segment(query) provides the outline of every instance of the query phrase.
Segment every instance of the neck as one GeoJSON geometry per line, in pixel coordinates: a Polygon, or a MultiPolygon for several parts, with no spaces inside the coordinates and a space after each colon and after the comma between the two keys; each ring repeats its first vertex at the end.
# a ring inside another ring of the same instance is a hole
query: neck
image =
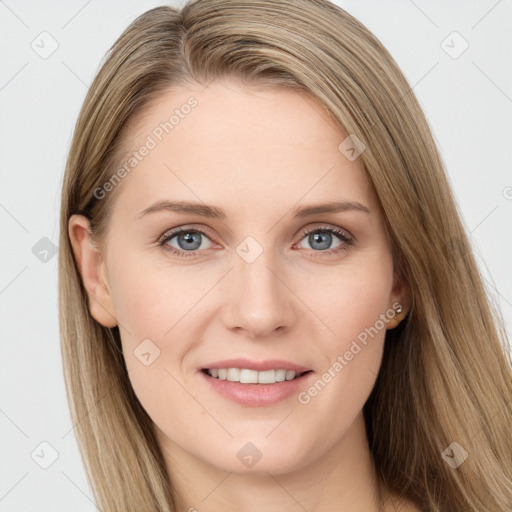
{"type": "Polygon", "coordinates": [[[340,440],[325,453],[310,453],[310,463],[286,472],[282,470],[239,473],[223,471],[181,449],[160,431],[158,435],[172,484],[180,504],[179,511],[190,511],[213,512],[218,510],[252,512],[268,509],[269,505],[275,510],[301,509],[310,511],[341,510],[345,512],[379,512],[383,509],[380,504],[382,487],[376,475],[367,440],[362,410],[340,440]]]}

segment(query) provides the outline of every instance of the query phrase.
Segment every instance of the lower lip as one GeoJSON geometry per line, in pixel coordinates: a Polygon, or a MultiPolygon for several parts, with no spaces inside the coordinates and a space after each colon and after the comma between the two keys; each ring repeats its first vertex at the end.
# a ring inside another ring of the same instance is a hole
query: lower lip
{"type": "Polygon", "coordinates": [[[214,378],[199,370],[201,377],[205,379],[214,390],[223,396],[236,403],[242,405],[255,407],[273,405],[293,395],[296,395],[305,388],[309,379],[313,374],[313,372],[306,373],[298,378],[273,384],[245,384],[214,378]]]}

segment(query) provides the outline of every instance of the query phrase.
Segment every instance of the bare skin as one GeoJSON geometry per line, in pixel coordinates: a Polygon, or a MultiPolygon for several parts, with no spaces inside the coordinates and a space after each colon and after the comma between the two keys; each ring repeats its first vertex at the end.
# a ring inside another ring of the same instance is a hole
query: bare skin
{"type": "Polygon", "coordinates": [[[346,512],[417,511],[409,502],[399,507],[376,477],[366,437],[362,409],[374,385],[381,363],[386,330],[394,328],[409,308],[409,288],[394,273],[392,255],[381,209],[360,157],[350,161],[337,147],[347,137],[314,98],[288,89],[246,87],[224,79],[208,86],[173,89],[155,101],[131,128],[124,142],[131,152],[141,147],[163,120],[193,96],[198,103],[138,164],[119,185],[105,245],[97,249],[91,244],[87,218],[72,216],[68,231],[89,298],[90,314],[107,328],[119,325],[126,364],[134,391],[155,424],[155,430],[183,511],[342,511],[346,512]],[[214,391],[200,371],[208,362],[236,357],[254,360],[283,359],[313,370],[300,402],[297,394],[268,406],[250,407],[235,403],[214,391]],[[188,201],[217,206],[225,212],[225,219],[166,210],[141,215],[144,210],[160,200],[188,201]],[[350,349],[359,336],[397,303],[403,306],[402,314],[389,320],[351,357],[347,356],[341,370],[333,371],[333,364],[350,349]],[[295,208],[337,201],[359,202],[370,212],[352,209],[293,218],[295,208]],[[161,353],[147,366],[133,352],[147,338],[161,353]],[[262,457],[250,468],[236,455],[250,442],[257,447],[262,457]],[[332,379],[314,396],[307,390],[331,368],[332,379]],[[249,264],[238,248],[261,249],[261,254],[249,264]],[[180,226],[188,231],[159,245],[161,236],[180,226]],[[322,231],[328,228],[341,230],[352,242],[322,231]],[[386,505],[379,507],[379,491],[386,505]]]}

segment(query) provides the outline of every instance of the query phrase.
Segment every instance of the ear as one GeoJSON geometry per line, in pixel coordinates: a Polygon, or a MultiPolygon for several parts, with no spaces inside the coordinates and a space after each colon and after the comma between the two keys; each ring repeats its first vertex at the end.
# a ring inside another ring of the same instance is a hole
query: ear
{"type": "Polygon", "coordinates": [[[410,308],[410,288],[407,282],[400,272],[395,272],[392,290],[390,296],[389,308],[395,310],[399,304],[403,310],[388,321],[387,328],[388,330],[397,327],[407,314],[410,308]]]}
{"type": "Polygon", "coordinates": [[[70,217],[68,224],[68,232],[72,246],[75,259],[82,278],[83,283],[88,295],[90,313],[97,322],[106,327],[115,327],[117,324],[112,298],[106,277],[106,270],[104,260],[97,246],[93,241],[90,229],[90,221],[84,216],[75,214],[70,217]]]}

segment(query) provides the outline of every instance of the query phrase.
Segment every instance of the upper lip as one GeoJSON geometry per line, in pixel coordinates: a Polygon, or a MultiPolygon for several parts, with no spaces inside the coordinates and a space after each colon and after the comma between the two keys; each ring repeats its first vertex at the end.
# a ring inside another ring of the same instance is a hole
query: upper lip
{"type": "Polygon", "coordinates": [[[256,361],[243,358],[238,358],[236,359],[230,359],[212,362],[201,367],[201,369],[230,368],[248,369],[258,371],[277,369],[292,370],[296,372],[305,372],[310,370],[309,368],[287,361],[275,359],[262,361],[256,361]]]}

